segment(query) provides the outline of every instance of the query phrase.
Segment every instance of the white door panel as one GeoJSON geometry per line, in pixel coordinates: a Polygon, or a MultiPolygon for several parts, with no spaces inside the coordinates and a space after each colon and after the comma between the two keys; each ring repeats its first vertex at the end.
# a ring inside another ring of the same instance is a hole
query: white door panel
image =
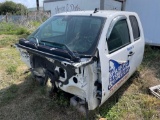
{"type": "Polygon", "coordinates": [[[136,15],[130,15],[129,17],[129,21],[131,33],[133,41],[134,56],[133,57],[134,60],[133,63],[136,70],[137,68],[140,64],[142,62],[144,50],[144,37],[143,32],[140,21],[138,18],[139,17],[135,14],[136,15]]]}
{"type": "Polygon", "coordinates": [[[102,80],[102,99],[101,104],[103,104],[122,84],[132,75],[135,70],[134,64],[134,60],[133,58],[135,54],[134,46],[132,41],[130,37],[130,32],[126,16],[119,16],[115,18],[114,18],[110,25],[114,27],[109,27],[110,29],[107,33],[107,42],[106,42],[108,46],[108,51],[105,51],[105,53],[100,53],[101,62],[102,80]],[[107,74],[107,76],[106,77],[105,75],[107,74]],[[102,76],[104,75],[105,76],[105,77],[102,76]]]}

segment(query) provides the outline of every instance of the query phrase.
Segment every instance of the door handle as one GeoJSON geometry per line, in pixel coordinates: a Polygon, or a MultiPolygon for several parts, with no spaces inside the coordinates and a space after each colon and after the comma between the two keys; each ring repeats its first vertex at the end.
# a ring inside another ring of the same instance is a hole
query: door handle
{"type": "Polygon", "coordinates": [[[132,50],[130,53],[129,51],[128,57],[130,57],[134,55],[135,54],[132,50]]]}

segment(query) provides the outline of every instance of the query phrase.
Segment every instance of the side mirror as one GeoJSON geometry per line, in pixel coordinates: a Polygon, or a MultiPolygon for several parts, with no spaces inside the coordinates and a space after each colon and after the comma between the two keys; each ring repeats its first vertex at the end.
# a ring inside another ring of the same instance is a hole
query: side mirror
{"type": "Polygon", "coordinates": [[[126,19],[127,19],[127,17],[123,15],[122,16],[118,16],[113,19],[108,29],[108,31],[106,36],[106,40],[108,40],[113,29],[116,23],[121,20],[126,19]]]}

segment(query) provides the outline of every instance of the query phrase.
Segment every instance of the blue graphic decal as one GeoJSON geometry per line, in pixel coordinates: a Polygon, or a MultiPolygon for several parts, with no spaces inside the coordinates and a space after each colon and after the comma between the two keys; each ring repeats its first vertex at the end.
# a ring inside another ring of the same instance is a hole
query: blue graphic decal
{"type": "Polygon", "coordinates": [[[109,63],[109,72],[110,74],[109,79],[109,83],[108,90],[109,90],[118,82],[128,73],[129,73],[130,66],[129,65],[129,60],[126,62],[121,64],[114,60],[110,60],[109,63]]]}

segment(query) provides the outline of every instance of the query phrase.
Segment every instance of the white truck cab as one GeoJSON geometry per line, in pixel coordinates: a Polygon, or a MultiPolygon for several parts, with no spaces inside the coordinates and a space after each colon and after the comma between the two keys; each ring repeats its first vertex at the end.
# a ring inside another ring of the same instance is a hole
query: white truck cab
{"type": "Polygon", "coordinates": [[[55,15],[42,24],[41,26],[26,39],[20,39],[16,46],[20,53],[22,59],[28,66],[36,79],[40,80],[44,84],[48,81],[52,83],[52,91],[56,88],[60,89],[68,93],[72,94],[78,98],[82,101],[86,101],[89,110],[93,110],[104,103],[120,86],[124,84],[135,71],[137,67],[141,64],[143,58],[144,48],[144,38],[142,26],[139,18],[137,14],[132,12],[112,11],[99,11],[95,9],[95,11],[85,11],[67,12],[55,15]]]}

